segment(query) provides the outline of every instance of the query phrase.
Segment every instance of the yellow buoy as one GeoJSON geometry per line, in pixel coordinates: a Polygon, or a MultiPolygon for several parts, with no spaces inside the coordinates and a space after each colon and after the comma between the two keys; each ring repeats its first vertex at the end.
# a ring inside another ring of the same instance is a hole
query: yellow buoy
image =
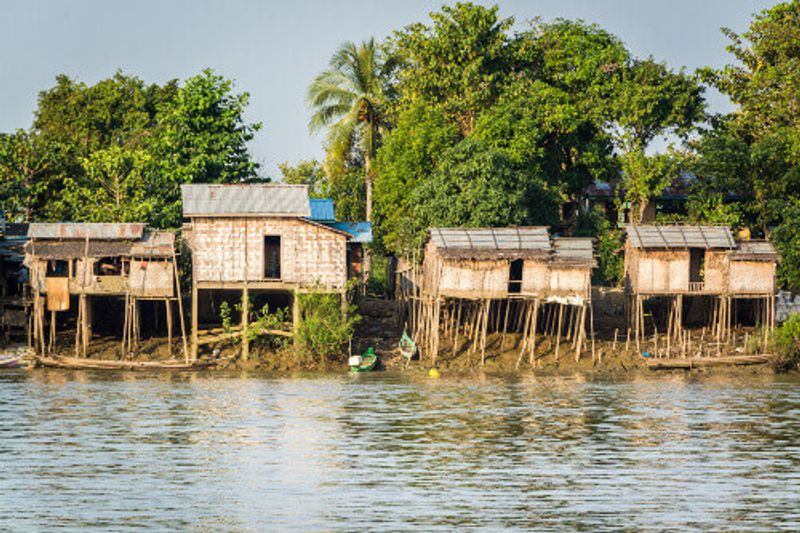
{"type": "Polygon", "coordinates": [[[440,376],[440,374],[437,368],[431,368],[428,373],[428,377],[433,378],[439,378],[440,376]]]}

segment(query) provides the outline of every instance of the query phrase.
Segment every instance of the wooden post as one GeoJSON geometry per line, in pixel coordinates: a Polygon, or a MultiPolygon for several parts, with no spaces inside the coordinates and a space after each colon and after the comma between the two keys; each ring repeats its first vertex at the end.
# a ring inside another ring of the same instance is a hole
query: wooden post
{"type": "Polygon", "coordinates": [[[456,312],[455,331],[453,344],[452,351],[452,358],[455,358],[457,353],[458,342],[460,326],[462,310],[462,301],[459,297],[457,305],[458,307],[456,312]]]}
{"type": "Polygon", "coordinates": [[[172,354],[172,310],[169,298],[165,298],[164,302],[165,304],[165,315],[167,331],[168,339],[168,353],[171,358],[172,354]]]}
{"type": "Polygon", "coordinates": [[[198,330],[199,326],[198,307],[198,290],[197,283],[193,278],[192,283],[191,314],[191,355],[190,357],[191,361],[196,361],[198,357],[198,330]]]}
{"type": "Polygon", "coordinates": [[[242,360],[247,361],[249,358],[249,291],[246,281],[242,291],[242,314],[241,318],[242,328],[242,334],[241,338],[242,342],[242,349],[241,354],[242,360]]]}
{"type": "Polygon", "coordinates": [[[298,330],[300,325],[301,315],[299,291],[294,289],[293,293],[292,306],[292,317],[293,337],[293,341],[296,346],[299,342],[298,335],[298,330]]]}
{"type": "Polygon", "coordinates": [[[505,346],[505,342],[508,326],[509,311],[511,302],[507,300],[505,303],[505,310],[503,322],[503,327],[500,346],[499,353],[502,355],[505,346]]]}
{"type": "Polygon", "coordinates": [[[535,297],[533,307],[533,315],[531,331],[531,346],[529,354],[529,364],[533,365],[536,360],[535,356],[536,344],[536,339],[539,305],[539,299],[535,297]]]}
{"type": "MultiPolygon", "coordinates": [[[[185,321],[183,309],[182,294],[176,256],[174,249],[172,255],[173,270],[178,304],[179,318],[185,362],[188,363],[190,359],[190,353],[187,341],[185,326],[185,321]]],[[[195,318],[197,316],[196,297],[196,286],[194,280],[194,272],[191,273],[193,277],[192,282],[193,291],[192,296],[192,319],[193,323],[192,334],[192,348],[191,357],[193,361],[197,359],[197,322],[195,318]]]]}
{"type": "MultiPolygon", "coordinates": [[[[589,322],[591,341],[592,360],[594,361],[595,357],[595,333],[594,326],[593,307],[591,299],[588,304],[589,306],[589,322]]],[[[598,361],[602,363],[602,351],[599,356],[598,361]]]]}
{"type": "Polygon", "coordinates": [[[563,313],[564,305],[559,303],[559,309],[557,325],[557,334],[556,339],[555,358],[557,362],[559,358],[559,352],[561,336],[562,325],[563,319],[563,313]]]}

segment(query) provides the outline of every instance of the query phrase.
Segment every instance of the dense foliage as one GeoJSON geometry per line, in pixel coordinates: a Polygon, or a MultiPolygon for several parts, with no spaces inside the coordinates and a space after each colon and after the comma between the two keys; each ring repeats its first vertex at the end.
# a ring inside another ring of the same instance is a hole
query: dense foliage
{"type": "Polygon", "coordinates": [[[756,15],[747,31],[740,35],[730,30],[723,30],[730,39],[728,49],[736,62],[718,70],[704,69],[703,74],[708,82],[730,97],[738,107],[731,115],[717,118],[699,142],[697,170],[706,186],[704,192],[737,193],[742,215],[742,225],[750,226],[756,234],[774,237],[782,256],[779,271],[780,281],[793,290],[800,290],[800,257],[796,252],[800,239],[800,226],[796,223],[800,209],[800,0],[781,3],[756,15]]]}
{"type": "Polygon", "coordinates": [[[234,94],[232,82],[207,69],[182,83],[171,81],[161,85],[147,85],[139,79],[119,72],[112,77],[90,86],[62,75],[57,78],[55,86],[41,93],[33,124],[29,130],[0,136],[0,206],[10,219],[123,222],[143,221],[159,227],[177,227],[180,222],[180,184],[196,182],[236,182],[255,178],[258,167],[249,154],[246,146],[260,125],[246,123],[242,117],[248,101],[248,94],[234,94]]]}

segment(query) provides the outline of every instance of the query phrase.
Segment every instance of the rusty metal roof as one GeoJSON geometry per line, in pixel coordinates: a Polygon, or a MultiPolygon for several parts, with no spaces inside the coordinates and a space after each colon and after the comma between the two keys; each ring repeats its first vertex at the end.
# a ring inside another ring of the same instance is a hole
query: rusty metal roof
{"type": "Polygon", "coordinates": [[[310,217],[311,212],[307,185],[294,185],[279,183],[269,183],[267,184],[186,184],[181,186],[183,209],[183,216],[188,217],[213,216],[275,216],[310,217]]]}
{"type": "Polygon", "coordinates": [[[91,240],[136,240],[141,238],[145,227],[145,223],[30,223],[28,230],[28,237],[38,239],[83,240],[87,237],[91,240]]]}
{"type": "Polygon", "coordinates": [[[736,245],[729,227],[723,226],[677,225],[644,225],[626,224],[625,228],[629,239],[633,248],[656,249],[683,249],[690,248],[713,249],[734,249],[736,245]]]}

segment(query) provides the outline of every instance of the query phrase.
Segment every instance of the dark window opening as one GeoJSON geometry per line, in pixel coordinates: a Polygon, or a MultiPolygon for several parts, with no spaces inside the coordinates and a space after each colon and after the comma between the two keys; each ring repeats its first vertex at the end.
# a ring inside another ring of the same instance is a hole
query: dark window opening
{"type": "Polygon", "coordinates": [[[705,259],[705,249],[690,249],[690,264],[689,281],[692,283],[701,283],[704,281],[705,259]]]}
{"type": "Polygon", "coordinates": [[[106,257],[95,260],[93,267],[93,273],[97,276],[122,276],[125,272],[125,263],[121,257],[117,256],[118,257],[106,257]]]}
{"type": "Polygon", "coordinates": [[[264,268],[264,275],[265,279],[281,279],[281,240],[280,236],[264,236],[264,257],[265,261],[264,268]]]}
{"type": "Polygon", "coordinates": [[[67,261],[63,260],[47,260],[47,270],[46,277],[68,277],[69,273],[69,266],[67,261]]]}
{"type": "Polygon", "coordinates": [[[508,293],[516,294],[521,293],[523,273],[523,267],[524,261],[521,259],[511,261],[510,265],[509,276],[508,293]]]}

